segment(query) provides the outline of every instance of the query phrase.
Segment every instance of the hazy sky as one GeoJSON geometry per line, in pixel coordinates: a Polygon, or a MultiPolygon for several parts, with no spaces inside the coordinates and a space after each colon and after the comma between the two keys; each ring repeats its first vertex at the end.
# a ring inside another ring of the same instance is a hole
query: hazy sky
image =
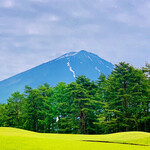
{"type": "Polygon", "coordinates": [[[126,61],[137,67],[141,67],[145,65],[145,61],[150,62],[150,0],[0,0],[0,81],[11,76],[24,71],[40,64],[51,60],[65,53],[73,51],[86,50],[97,54],[104,59],[113,63],[117,63],[121,61],[126,61]]]}

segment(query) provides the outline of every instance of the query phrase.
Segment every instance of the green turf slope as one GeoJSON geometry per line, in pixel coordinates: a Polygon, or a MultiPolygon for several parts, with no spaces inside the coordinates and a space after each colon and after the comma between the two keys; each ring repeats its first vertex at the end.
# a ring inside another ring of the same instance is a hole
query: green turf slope
{"type": "Polygon", "coordinates": [[[119,133],[104,135],[81,135],[61,134],[51,134],[37,133],[29,131],[13,128],[4,127],[0,127],[0,150],[150,150],[150,133],[140,132],[127,132],[119,133]],[[129,145],[131,144],[141,144],[139,145],[129,145]],[[107,142],[113,142],[111,143],[105,143],[107,142]],[[127,144],[122,144],[124,143],[129,143],[127,144]],[[141,146],[143,145],[148,145],[146,146],[141,146]],[[123,143],[121,144],[118,143],[123,143]]]}

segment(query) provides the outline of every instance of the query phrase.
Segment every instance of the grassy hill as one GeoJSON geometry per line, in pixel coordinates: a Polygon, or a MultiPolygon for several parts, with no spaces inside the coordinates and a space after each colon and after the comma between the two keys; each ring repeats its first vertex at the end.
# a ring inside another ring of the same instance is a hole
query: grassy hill
{"type": "Polygon", "coordinates": [[[127,132],[119,133],[104,135],[81,135],[61,134],[50,134],[38,133],[24,130],[20,129],[4,127],[0,127],[0,150],[98,150],[102,149],[107,150],[127,150],[125,149],[132,150],[150,150],[150,133],[140,132],[127,132]],[[131,145],[134,144],[136,145],[131,145]]]}

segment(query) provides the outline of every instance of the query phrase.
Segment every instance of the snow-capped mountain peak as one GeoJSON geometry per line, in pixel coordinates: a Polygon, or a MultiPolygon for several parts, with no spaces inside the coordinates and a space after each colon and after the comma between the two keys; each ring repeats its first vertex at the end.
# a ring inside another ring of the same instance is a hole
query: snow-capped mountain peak
{"type": "Polygon", "coordinates": [[[7,79],[0,82],[0,94],[1,100],[0,98],[0,103],[5,102],[6,102],[7,99],[13,92],[18,91],[23,92],[25,85],[31,86],[32,88],[36,88],[41,84],[47,83],[51,85],[51,86],[55,86],[59,82],[64,82],[69,83],[75,81],[75,78],[81,75],[85,75],[92,80],[96,80],[100,75],[100,73],[104,73],[106,75],[110,74],[113,69],[113,64],[112,64],[101,58],[97,55],[86,51],[82,50],[78,52],[73,52],[67,53],[53,60],[46,63],[40,65],[36,67],[7,79]]]}
{"type": "Polygon", "coordinates": [[[71,53],[67,53],[55,59],[56,61],[62,59],[63,58],[67,58],[73,56],[77,54],[77,52],[69,52],[71,53]]]}

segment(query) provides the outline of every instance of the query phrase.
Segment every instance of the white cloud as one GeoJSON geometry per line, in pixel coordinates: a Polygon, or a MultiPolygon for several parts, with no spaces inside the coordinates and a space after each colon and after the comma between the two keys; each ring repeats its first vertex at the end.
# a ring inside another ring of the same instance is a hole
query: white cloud
{"type": "Polygon", "coordinates": [[[1,7],[8,8],[13,8],[15,6],[15,2],[11,0],[6,0],[1,2],[1,7]]]}
{"type": "Polygon", "coordinates": [[[51,16],[47,18],[49,21],[54,21],[55,22],[61,20],[56,16],[51,16]]]}
{"type": "Polygon", "coordinates": [[[93,1],[93,4],[94,8],[99,9],[101,11],[107,12],[107,11],[111,9],[115,9],[118,8],[118,4],[117,0],[98,0],[94,3],[93,1]]]}
{"type": "Polygon", "coordinates": [[[77,10],[72,12],[73,17],[82,18],[88,18],[88,19],[94,16],[93,15],[89,10],[77,10]]]}
{"type": "Polygon", "coordinates": [[[2,8],[0,12],[4,16],[0,16],[0,69],[1,71],[0,76],[0,80],[8,77],[50,60],[70,51],[78,51],[82,49],[96,53],[101,57],[111,62],[116,63],[123,61],[133,62],[133,65],[141,66],[148,60],[150,43],[149,44],[150,30],[150,9],[149,0],[96,0],[94,1],[88,0],[18,0],[0,0],[0,7],[9,8],[15,7],[15,9],[11,9],[7,12],[7,8],[4,13],[2,8]]]}
{"type": "Polygon", "coordinates": [[[27,29],[27,33],[30,35],[39,35],[40,33],[41,32],[37,29],[30,27],[27,29]]]}
{"type": "Polygon", "coordinates": [[[130,21],[131,16],[128,15],[124,13],[118,13],[120,14],[116,14],[115,18],[112,17],[112,19],[114,19],[120,22],[125,23],[129,23],[130,21]]]}
{"type": "Polygon", "coordinates": [[[118,3],[118,8],[120,9],[115,9],[117,10],[113,12],[107,17],[110,18],[112,20],[117,21],[117,22],[126,24],[128,26],[132,26],[136,28],[150,28],[150,1],[148,0],[143,0],[145,1],[139,0],[140,1],[131,0],[130,3],[127,1],[126,0],[127,4],[122,2],[123,3],[118,3]]]}
{"type": "Polygon", "coordinates": [[[31,0],[31,2],[35,2],[46,3],[49,1],[47,0],[31,0]]]}
{"type": "Polygon", "coordinates": [[[42,23],[42,26],[45,22],[47,24],[53,22],[57,22],[61,20],[61,18],[57,15],[52,14],[48,13],[45,13],[41,14],[34,19],[35,22],[38,23],[42,23]]]}

